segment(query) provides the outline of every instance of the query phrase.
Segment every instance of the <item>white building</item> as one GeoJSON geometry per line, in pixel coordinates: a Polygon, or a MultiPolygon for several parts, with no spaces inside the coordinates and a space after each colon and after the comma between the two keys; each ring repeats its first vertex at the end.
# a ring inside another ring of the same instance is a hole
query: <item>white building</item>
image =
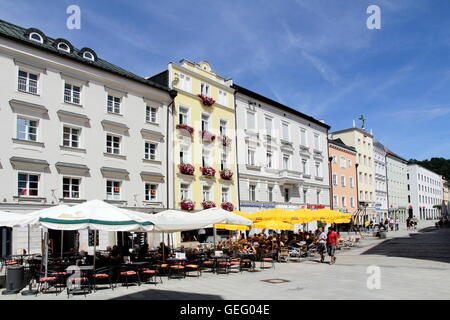
{"type": "Polygon", "coordinates": [[[442,205],[443,201],[443,192],[442,177],[439,175],[417,164],[408,164],[407,168],[408,188],[408,202],[412,209],[415,217],[422,220],[437,219],[441,217],[441,210],[433,206],[442,205]]]}
{"type": "Polygon", "coordinates": [[[385,147],[386,155],[387,180],[388,200],[388,216],[394,218],[399,218],[401,222],[405,222],[408,216],[408,212],[407,211],[408,207],[407,174],[407,161],[385,147]]]}
{"type": "Polygon", "coordinates": [[[330,202],[327,136],[329,126],[324,123],[240,86],[234,85],[236,92],[236,107],[238,163],[239,169],[240,210],[244,212],[254,212],[266,208],[284,208],[288,209],[329,207],[330,202]]]}
{"type": "Polygon", "coordinates": [[[374,141],[374,155],[375,177],[375,202],[374,207],[378,214],[379,222],[381,218],[382,219],[386,219],[388,215],[388,202],[387,185],[386,152],[384,147],[381,143],[374,141]]]}
{"type": "MultiPolygon", "coordinates": [[[[124,207],[149,212],[160,210],[166,206],[167,185],[166,172],[166,110],[171,101],[168,89],[124,70],[99,58],[91,48],[76,49],[68,40],[50,38],[37,29],[25,29],[0,20],[0,122],[0,179],[5,182],[0,185],[0,210],[21,213],[33,211],[62,203],[72,205],[93,199],[99,199],[124,207]]],[[[2,233],[4,254],[22,249],[33,252],[40,251],[40,232],[35,230],[31,234],[30,248],[26,229],[14,228],[12,246],[7,245],[11,242],[11,231],[3,228],[2,233]]],[[[100,249],[115,243],[116,234],[100,233],[100,249]]],[[[65,232],[65,251],[72,247],[78,235],[73,232],[65,232]]],[[[88,243],[88,232],[79,232],[80,249],[91,249],[92,243],[88,243]]],[[[52,231],[50,235],[55,251],[59,244],[59,235],[52,231]]]]}

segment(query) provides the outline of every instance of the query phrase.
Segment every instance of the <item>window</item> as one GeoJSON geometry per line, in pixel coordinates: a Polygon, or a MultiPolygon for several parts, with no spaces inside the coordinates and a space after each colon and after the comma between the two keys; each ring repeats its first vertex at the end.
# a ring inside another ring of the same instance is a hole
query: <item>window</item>
{"type": "Polygon", "coordinates": [[[148,201],[157,201],[158,197],[157,196],[158,185],[156,184],[147,184],[149,183],[145,184],[145,200],[148,201]]]}
{"type": "Polygon", "coordinates": [[[202,130],[204,130],[208,131],[210,127],[210,116],[207,114],[202,114],[201,119],[202,130]]]}
{"type": "Polygon", "coordinates": [[[315,150],[320,150],[320,143],[319,136],[318,134],[314,134],[314,146],[315,150]]]}
{"type": "Polygon", "coordinates": [[[248,148],[247,158],[247,162],[249,166],[250,165],[254,166],[255,164],[255,150],[248,148]]]}
{"type": "Polygon", "coordinates": [[[230,199],[229,195],[230,189],[227,187],[222,187],[222,194],[221,192],[222,199],[222,203],[229,202],[230,200],[228,199],[230,199]]]}
{"type": "Polygon", "coordinates": [[[256,129],[256,118],[255,113],[251,112],[247,112],[247,129],[252,130],[256,129]]]}
{"type": "Polygon", "coordinates": [[[333,174],[332,177],[333,184],[334,186],[338,186],[337,175],[335,174],[333,174]]]}
{"type": "Polygon", "coordinates": [[[69,53],[70,53],[70,48],[66,43],[60,42],[59,44],[58,42],[57,48],[62,51],[69,53]]]}
{"type": "Polygon", "coordinates": [[[205,167],[209,167],[210,165],[210,152],[207,150],[203,149],[202,152],[202,166],[205,167]]]}
{"type": "Polygon", "coordinates": [[[346,187],[346,177],[342,175],[341,178],[341,183],[342,187],[346,187]]]}
{"type": "Polygon", "coordinates": [[[19,173],[18,176],[18,196],[24,196],[37,197],[39,193],[39,184],[40,176],[38,176],[40,175],[19,173]]]}
{"type": "Polygon", "coordinates": [[[187,92],[192,92],[192,84],[191,77],[183,74],[180,74],[180,89],[181,89],[187,92]]]}
{"type": "Polygon", "coordinates": [[[88,59],[86,60],[94,61],[95,59],[94,55],[90,52],[84,52],[83,54],[83,58],[88,59]]]}
{"type": "Polygon", "coordinates": [[[273,186],[268,186],[268,200],[269,202],[273,202],[273,186]]]}
{"type": "Polygon", "coordinates": [[[182,184],[184,183],[180,184],[180,194],[181,200],[188,200],[190,197],[190,188],[189,184],[182,184]]]}
{"type": "Polygon", "coordinates": [[[201,83],[201,94],[209,97],[211,96],[211,92],[210,87],[209,85],[205,83],[201,83]]]}
{"type": "Polygon", "coordinates": [[[106,187],[107,200],[120,200],[121,198],[121,183],[122,182],[118,181],[107,180],[106,187]]]}
{"type": "Polygon", "coordinates": [[[273,159],[272,161],[273,155],[271,151],[267,151],[266,154],[266,167],[268,168],[272,168],[273,164],[273,159]]]}
{"type": "Polygon", "coordinates": [[[354,188],[354,180],[352,176],[349,177],[350,188],[354,188]]]}
{"type": "Polygon", "coordinates": [[[305,129],[301,128],[300,131],[300,142],[302,146],[307,147],[307,131],[305,129]]]}
{"type": "Polygon", "coordinates": [[[227,121],[225,120],[220,120],[219,128],[220,132],[220,136],[227,136],[227,121]]]}
{"type": "Polygon", "coordinates": [[[307,189],[303,189],[303,203],[305,203],[306,205],[307,201],[307,189]]]}
{"type": "Polygon", "coordinates": [[[44,41],[42,36],[39,33],[33,32],[31,34],[30,32],[29,39],[40,43],[44,43],[42,42],[44,41]]]}
{"type": "Polygon", "coordinates": [[[348,167],[351,168],[352,166],[352,161],[350,160],[348,160],[348,167]]]}
{"type": "Polygon", "coordinates": [[[108,134],[106,138],[106,152],[110,154],[117,154],[117,155],[121,154],[121,138],[118,136],[110,135],[108,134]]]}
{"type": "Polygon", "coordinates": [[[180,147],[180,163],[189,163],[190,161],[190,151],[189,153],[190,148],[188,146],[182,145],[180,147]]]}
{"type": "Polygon", "coordinates": [[[344,157],[340,157],[340,168],[346,168],[346,158],[344,157]]]}
{"type": "Polygon", "coordinates": [[[339,205],[338,197],[337,195],[333,195],[333,205],[334,207],[338,207],[339,205]]]}
{"type": "Polygon", "coordinates": [[[249,188],[249,200],[252,201],[256,201],[256,186],[254,185],[250,185],[249,188]]]}
{"type": "Polygon", "coordinates": [[[346,207],[347,205],[346,201],[346,197],[344,196],[342,196],[341,203],[342,203],[342,207],[346,207]]]}
{"type": "Polygon", "coordinates": [[[145,142],[144,158],[147,160],[156,160],[157,150],[157,144],[148,142],[145,142]]]}
{"type": "Polygon", "coordinates": [[[284,202],[290,202],[290,190],[287,188],[285,188],[284,191],[284,202]]]}
{"type": "Polygon", "coordinates": [[[81,130],[80,129],[64,126],[63,129],[63,146],[68,147],[75,148],[79,148],[80,146],[80,134],[81,130]]]}
{"type": "Polygon", "coordinates": [[[320,177],[322,176],[321,167],[321,163],[319,162],[315,162],[315,173],[316,177],[320,177]]]}
{"type": "Polygon", "coordinates": [[[80,185],[81,179],[77,178],[64,177],[63,180],[63,198],[75,199],[79,199],[80,197],[80,185]]]}
{"type": "Polygon", "coordinates": [[[209,186],[203,186],[203,192],[202,190],[203,197],[203,201],[211,201],[211,187],[209,186]]]}
{"type": "Polygon", "coordinates": [[[19,70],[18,79],[18,90],[22,92],[32,93],[33,94],[37,94],[38,92],[38,75],[23,71],[19,70]]]}
{"type": "Polygon", "coordinates": [[[272,119],[270,118],[265,118],[265,124],[266,134],[270,136],[272,136],[272,119]]]}
{"type": "Polygon", "coordinates": [[[355,206],[354,197],[351,197],[350,200],[351,207],[354,208],[355,206]]]}
{"type": "Polygon", "coordinates": [[[227,93],[225,91],[221,90],[218,91],[219,95],[219,103],[222,105],[226,106],[228,101],[227,100],[227,93]]]}
{"type": "Polygon", "coordinates": [[[319,205],[321,203],[320,200],[320,195],[321,191],[319,189],[316,193],[317,199],[316,197],[317,202],[315,202],[319,205]]]}
{"type": "Polygon", "coordinates": [[[146,106],[146,122],[155,123],[157,123],[157,118],[158,108],[149,106],[146,106]]]}
{"type": "Polygon", "coordinates": [[[290,170],[290,156],[288,154],[284,154],[283,157],[283,169],[286,170],[290,170]]]}
{"type": "Polygon", "coordinates": [[[287,123],[283,123],[282,125],[283,135],[283,140],[288,141],[290,141],[289,130],[289,125],[287,123]]]}
{"type": "Polygon", "coordinates": [[[38,121],[20,117],[17,118],[16,137],[17,139],[33,141],[37,141],[37,137],[38,121]]]}
{"type": "Polygon", "coordinates": [[[121,102],[121,98],[108,95],[107,112],[110,113],[116,114],[120,114],[121,102]]]}
{"type": "Polygon", "coordinates": [[[307,175],[309,174],[308,165],[308,160],[306,159],[302,159],[302,170],[303,174],[307,175]]]}
{"type": "Polygon", "coordinates": [[[88,245],[89,247],[93,247],[94,245],[94,238],[95,240],[95,246],[99,246],[99,231],[97,230],[88,230],[88,245]]]}
{"type": "Polygon", "coordinates": [[[221,170],[229,169],[228,168],[228,158],[227,154],[225,150],[223,150],[221,154],[221,170]]]}
{"type": "Polygon", "coordinates": [[[189,120],[189,110],[186,108],[180,107],[179,112],[179,124],[181,124],[188,125],[189,120]]]}
{"type": "Polygon", "coordinates": [[[72,103],[76,104],[80,104],[80,94],[81,88],[77,86],[66,83],[65,82],[64,97],[64,102],[72,103]]]}

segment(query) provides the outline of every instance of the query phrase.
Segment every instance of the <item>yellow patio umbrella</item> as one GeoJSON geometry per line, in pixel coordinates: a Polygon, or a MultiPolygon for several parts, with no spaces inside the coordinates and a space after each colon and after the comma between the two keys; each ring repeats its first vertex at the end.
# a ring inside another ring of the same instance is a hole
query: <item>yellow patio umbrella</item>
{"type": "Polygon", "coordinates": [[[213,226],[217,229],[221,229],[233,231],[245,231],[249,230],[249,227],[244,225],[236,225],[220,224],[216,224],[213,226]]]}
{"type": "Polygon", "coordinates": [[[320,221],[327,223],[346,223],[350,222],[352,215],[348,213],[340,212],[335,210],[327,209],[319,209],[319,210],[313,212],[314,219],[320,221]]]}
{"type": "Polygon", "coordinates": [[[267,221],[263,221],[253,224],[252,228],[260,229],[279,230],[293,230],[294,226],[291,224],[280,221],[272,220],[265,220],[267,221]]]}

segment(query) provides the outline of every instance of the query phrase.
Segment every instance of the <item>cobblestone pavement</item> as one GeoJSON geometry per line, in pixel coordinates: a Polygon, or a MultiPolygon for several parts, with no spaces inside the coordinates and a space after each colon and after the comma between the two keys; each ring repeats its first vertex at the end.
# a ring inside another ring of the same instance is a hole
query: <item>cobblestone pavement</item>
{"type": "MultiPolygon", "coordinates": [[[[434,229],[429,221],[421,226],[422,230],[410,231],[389,232],[386,240],[367,238],[363,240],[359,248],[338,251],[337,261],[336,265],[322,264],[314,259],[309,261],[282,263],[277,263],[274,269],[267,269],[257,272],[245,272],[236,274],[220,275],[205,273],[199,278],[189,278],[178,280],[169,280],[163,278],[164,284],[153,285],[149,284],[127,288],[119,287],[115,290],[100,290],[85,297],[83,295],[71,296],[70,299],[170,299],[227,299],[250,300],[279,299],[285,300],[294,299],[450,299],[450,229],[434,229]],[[367,282],[370,275],[367,270],[370,265],[380,267],[380,289],[368,289],[367,282]],[[262,280],[281,279],[274,284],[262,280]]],[[[64,292],[58,295],[52,294],[40,294],[36,297],[26,297],[19,295],[0,296],[0,299],[20,300],[31,299],[68,299],[64,292]]]]}

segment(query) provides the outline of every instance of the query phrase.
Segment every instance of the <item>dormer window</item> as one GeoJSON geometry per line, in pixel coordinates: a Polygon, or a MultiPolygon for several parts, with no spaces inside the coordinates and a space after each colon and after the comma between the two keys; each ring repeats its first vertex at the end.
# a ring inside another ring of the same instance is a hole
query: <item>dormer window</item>
{"type": "Polygon", "coordinates": [[[40,34],[36,32],[32,32],[31,34],[30,32],[29,39],[37,42],[42,43],[44,42],[43,38],[40,34]]]}
{"type": "Polygon", "coordinates": [[[59,42],[57,46],[58,50],[64,51],[65,52],[70,53],[70,48],[66,43],[62,42],[59,42]]]}
{"type": "Polygon", "coordinates": [[[83,58],[88,59],[86,60],[94,61],[95,59],[93,54],[89,52],[88,53],[87,51],[83,53],[83,58]]]}

